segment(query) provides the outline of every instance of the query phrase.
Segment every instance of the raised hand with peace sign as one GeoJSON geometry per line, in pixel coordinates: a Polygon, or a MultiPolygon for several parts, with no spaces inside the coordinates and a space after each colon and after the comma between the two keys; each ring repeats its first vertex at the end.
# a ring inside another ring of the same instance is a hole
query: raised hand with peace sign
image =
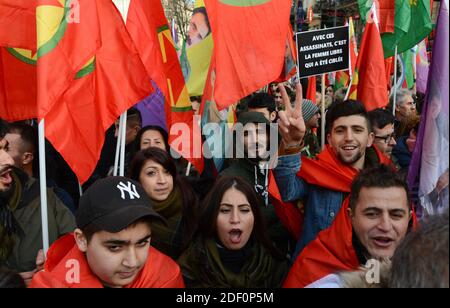
{"type": "Polygon", "coordinates": [[[303,100],[302,87],[300,83],[297,83],[296,88],[296,98],[294,107],[292,107],[289,96],[288,95],[283,84],[279,84],[279,88],[282,96],[282,103],[285,107],[285,110],[278,113],[279,117],[278,123],[279,125],[279,131],[282,137],[285,148],[300,147],[301,144],[306,131],[306,128],[302,113],[302,104],[303,100]]]}

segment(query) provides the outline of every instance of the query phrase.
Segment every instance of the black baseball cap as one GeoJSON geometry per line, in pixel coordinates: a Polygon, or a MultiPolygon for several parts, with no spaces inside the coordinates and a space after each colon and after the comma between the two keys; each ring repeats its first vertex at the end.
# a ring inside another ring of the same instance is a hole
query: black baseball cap
{"type": "Polygon", "coordinates": [[[99,230],[103,230],[112,233],[117,233],[126,228],[141,218],[146,217],[157,219],[166,224],[166,221],[153,209],[152,202],[143,188],[138,182],[124,177],[109,177],[97,181],[84,193],[80,199],[79,206],[76,217],[76,221],[78,228],[82,229],[91,224],[95,225],[99,230]]]}

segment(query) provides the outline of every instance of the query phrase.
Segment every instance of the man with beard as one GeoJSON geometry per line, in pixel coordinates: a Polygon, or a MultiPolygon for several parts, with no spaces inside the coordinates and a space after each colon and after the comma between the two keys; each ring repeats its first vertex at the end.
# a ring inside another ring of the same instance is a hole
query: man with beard
{"type": "MultiPolygon", "coordinates": [[[[401,131],[403,126],[408,120],[408,119],[417,115],[416,103],[410,90],[406,89],[401,89],[396,92],[395,118],[395,130],[396,136],[402,136],[404,132],[401,131]]],[[[390,111],[393,107],[394,96],[390,97],[390,111]]]]}
{"type": "Polygon", "coordinates": [[[319,232],[329,227],[339,211],[345,198],[350,192],[351,183],[360,170],[388,161],[377,148],[373,147],[374,136],[367,113],[362,103],[358,101],[348,101],[333,104],[328,111],[326,119],[327,127],[326,131],[328,144],[324,150],[314,159],[309,159],[299,154],[306,129],[303,117],[301,104],[291,107],[285,90],[281,88],[286,110],[279,113],[279,124],[282,137],[284,150],[279,158],[275,176],[278,186],[284,188],[281,192],[282,198],[286,202],[301,200],[305,203],[305,212],[302,233],[297,244],[295,258],[310,241],[314,240],[319,232]]]}
{"type": "MultiPolygon", "coordinates": [[[[42,236],[40,202],[39,185],[23,171],[13,167],[14,162],[8,152],[9,148],[8,142],[4,137],[7,131],[6,123],[0,121],[0,265],[20,273],[25,282],[29,283],[44,261],[42,251],[42,236]]],[[[75,218],[51,190],[47,190],[48,224],[50,244],[63,234],[71,232],[75,229],[75,218]]]]}
{"type": "Polygon", "coordinates": [[[7,132],[7,127],[5,123],[0,119],[0,196],[1,196],[8,191],[12,183],[11,170],[14,163],[13,159],[11,157],[8,153],[9,146],[7,140],[3,138],[7,132]]]}
{"type": "Polygon", "coordinates": [[[221,176],[240,177],[253,187],[261,201],[263,218],[268,229],[268,233],[269,237],[280,251],[287,254],[294,252],[289,249],[295,245],[290,236],[290,234],[277,215],[271,194],[269,191],[269,183],[271,175],[271,171],[269,165],[271,156],[270,151],[271,146],[277,150],[278,144],[272,145],[279,139],[273,140],[274,136],[278,137],[278,133],[276,125],[272,124],[261,112],[244,112],[239,115],[235,130],[237,138],[234,144],[236,159],[233,160],[229,167],[224,170],[220,173],[221,176]],[[237,128],[242,124],[243,131],[237,128]]]}

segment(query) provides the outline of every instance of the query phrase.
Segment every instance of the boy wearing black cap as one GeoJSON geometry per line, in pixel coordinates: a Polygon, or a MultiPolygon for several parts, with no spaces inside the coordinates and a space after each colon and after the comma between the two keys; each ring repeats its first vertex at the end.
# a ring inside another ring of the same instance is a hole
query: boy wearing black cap
{"type": "Polygon", "coordinates": [[[179,288],[184,287],[180,269],[174,261],[150,246],[151,234],[151,220],[156,219],[165,220],[153,210],[149,198],[138,182],[122,177],[111,177],[96,181],[81,198],[77,216],[77,228],[73,234],[63,237],[52,245],[48,252],[44,270],[35,275],[30,287],[99,288],[103,287],[116,288],[179,288]]]}

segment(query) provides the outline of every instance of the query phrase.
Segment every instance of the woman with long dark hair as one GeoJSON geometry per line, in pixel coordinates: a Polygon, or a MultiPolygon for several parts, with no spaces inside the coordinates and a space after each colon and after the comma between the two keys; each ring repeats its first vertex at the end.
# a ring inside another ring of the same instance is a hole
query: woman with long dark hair
{"type": "Polygon", "coordinates": [[[140,151],[136,154],[131,164],[130,178],[139,182],[144,188],[150,198],[153,202],[153,206],[156,211],[167,220],[167,226],[159,222],[152,223],[152,246],[176,260],[182,251],[190,241],[195,230],[197,222],[196,216],[197,206],[197,199],[189,184],[181,177],[177,173],[175,165],[173,160],[168,153],[158,148],[151,147],[140,151]]]}
{"type": "Polygon", "coordinates": [[[258,199],[252,187],[239,177],[220,177],[204,201],[201,210],[198,229],[192,242],[178,260],[187,287],[212,287],[245,288],[251,287],[260,288],[267,288],[280,287],[288,269],[288,260],[280,254],[268,239],[263,220],[261,216],[258,199]]]}

